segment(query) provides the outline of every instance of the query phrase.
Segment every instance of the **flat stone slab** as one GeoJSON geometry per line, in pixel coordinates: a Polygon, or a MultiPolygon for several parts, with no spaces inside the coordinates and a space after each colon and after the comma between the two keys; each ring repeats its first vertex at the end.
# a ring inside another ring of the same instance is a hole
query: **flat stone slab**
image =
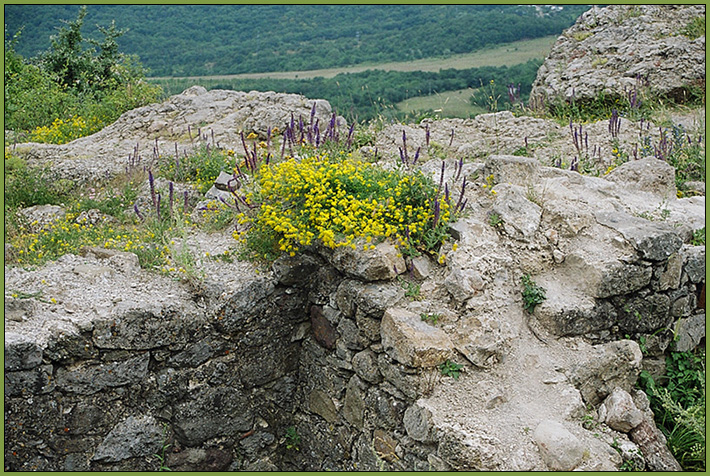
{"type": "Polygon", "coordinates": [[[401,363],[413,367],[433,367],[445,361],[451,354],[454,348],[450,339],[443,331],[424,322],[419,315],[404,309],[395,308],[386,310],[382,320],[381,329],[382,344],[387,354],[401,363]]]}
{"type": "Polygon", "coordinates": [[[662,261],[666,259],[672,254],[679,250],[683,243],[677,233],[668,225],[650,221],[623,213],[611,212],[601,212],[596,214],[596,222],[620,232],[624,237],[645,260],[662,261]]]}

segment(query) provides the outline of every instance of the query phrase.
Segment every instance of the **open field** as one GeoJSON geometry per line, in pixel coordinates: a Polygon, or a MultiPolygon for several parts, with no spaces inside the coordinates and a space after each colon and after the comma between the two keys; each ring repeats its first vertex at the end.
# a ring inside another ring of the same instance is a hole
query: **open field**
{"type": "Polygon", "coordinates": [[[483,49],[477,52],[457,55],[446,58],[430,58],[405,62],[392,62],[376,64],[363,64],[351,67],[301,71],[258,73],[252,73],[232,75],[222,75],[178,78],[162,77],[157,77],[149,79],[207,79],[213,80],[230,79],[258,79],[262,78],[285,79],[309,79],[317,77],[331,78],[341,73],[355,73],[370,70],[401,71],[422,71],[437,72],[442,69],[463,69],[487,66],[508,66],[526,62],[532,59],[545,59],[558,36],[548,36],[542,38],[520,41],[483,49]]]}
{"type": "Polygon", "coordinates": [[[396,108],[401,111],[409,114],[413,114],[417,112],[432,111],[438,116],[445,117],[467,118],[486,112],[483,108],[476,106],[470,104],[469,99],[475,90],[470,88],[460,90],[450,91],[424,96],[413,97],[396,104],[396,108]]]}

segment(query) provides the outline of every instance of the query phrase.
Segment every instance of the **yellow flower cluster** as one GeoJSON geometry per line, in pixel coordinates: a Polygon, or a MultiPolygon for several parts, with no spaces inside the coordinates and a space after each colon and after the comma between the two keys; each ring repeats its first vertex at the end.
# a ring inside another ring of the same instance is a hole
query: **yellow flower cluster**
{"type": "Polygon", "coordinates": [[[31,133],[31,140],[37,142],[59,144],[64,144],[81,137],[89,135],[101,129],[104,125],[103,121],[96,119],[88,121],[81,117],[75,115],[71,119],[65,120],[56,118],[50,126],[40,126],[34,129],[31,133]]]}
{"type": "MultiPolygon", "coordinates": [[[[433,227],[434,222],[433,199],[436,191],[430,179],[419,173],[407,173],[400,171],[386,171],[371,164],[348,158],[333,160],[325,154],[297,160],[292,158],[281,163],[262,166],[258,174],[259,192],[250,199],[262,202],[256,217],[240,216],[240,223],[251,222],[252,228],[262,231],[275,232],[278,250],[292,254],[302,246],[311,245],[316,239],[329,248],[349,246],[356,249],[356,240],[362,239],[365,248],[374,248],[373,240],[391,237],[403,247],[433,227]]],[[[439,223],[446,223],[450,217],[449,205],[443,201],[439,206],[439,223]]]]}

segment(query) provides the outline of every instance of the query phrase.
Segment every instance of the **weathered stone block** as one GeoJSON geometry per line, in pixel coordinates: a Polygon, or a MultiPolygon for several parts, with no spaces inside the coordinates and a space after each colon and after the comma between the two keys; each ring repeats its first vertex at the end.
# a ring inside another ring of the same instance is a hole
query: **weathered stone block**
{"type": "Polygon", "coordinates": [[[542,208],[526,198],[524,189],[520,186],[510,185],[503,183],[498,185],[494,189],[497,193],[492,209],[502,220],[504,228],[507,234],[516,239],[524,241],[531,241],[539,227],[542,215],[542,208]]]}
{"type": "Polygon", "coordinates": [[[323,417],[327,422],[332,423],[337,420],[337,412],[334,404],[332,398],[322,391],[318,389],[315,389],[309,393],[309,407],[310,411],[323,417]]]}
{"type": "Polygon", "coordinates": [[[441,330],[426,323],[417,315],[407,310],[395,308],[387,310],[383,317],[381,328],[382,344],[386,352],[398,361],[411,367],[431,367],[439,364],[447,359],[451,354],[453,345],[448,336],[441,330]]]}
{"type": "Polygon", "coordinates": [[[563,425],[555,421],[545,420],[538,425],[534,431],[533,437],[540,451],[541,456],[549,468],[554,471],[570,471],[576,468],[582,461],[585,449],[583,445],[577,437],[566,429],[563,425]]]}
{"type": "Polygon", "coordinates": [[[607,423],[609,427],[615,430],[623,432],[629,432],[643,421],[643,414],[635,405],[631,396],[628,392],[618,387],[616,387],[604,401],[599,409],[599,419],[607,423]]]}
{"type": "Polygon", "coordinates": [[[431,411],[415,403],[405,411],[403,420],[404,426],[408,436],[417,441],[426,443],[435,441],[435,430],[433,426],[431,411]]]}
{"type": "Polygon", "coordinates": [[[382,379],[377,364],[377,356],[371,350],[367,349],[354,355],[352,361],[353,368],[357,375],[364,380],[372,384],[378,384],[382,379]]]}
{"type": "Polygon", "coordinates": [[[342,273],[352,277],[366,281],[377,281],[391,279],[401,273],[406,271],[406,265],[404,259],[394,245],[388,242],[376,244],[374,249],[362,250],[361,247],[354,250],[349,247],[340,247],[333,250],[324,250],[324,254],[331,264],[342,273]]]}
{"type": "Polygon", "coordinates": [[[10,397],[24,395],[43,394],[51,392],[55,387],[55,383],[52,379],[53,365],[41,365],[31,370],[5,372],[5,396],[10,397]]]}
{"type": "Polygon", "coordinates": [[[676,323],[676,329],[677,339],[675,343],[675,350],[681,352],[691,351],[697,347],[702,339],[706,337],[706,313],[696,314],[687,318],[681,319],[676,323]]]}
{"type": "Polygon", "coordinates": [[[658,222],[653,222],[624,213],[616,212],[599,212],[595,215],[598,222],[621,233],[624,237],[634,248],[642,258],[654,261],[663,261],[680,249],[683,244],[682,240],[671,226],[658,222]]]}
{"type": "Polygon", "coordinates": [[[58,388],[64,391],[80,394],[88,395],[96,393],[106,388],[123,386],[135,382],[141,382],[147,374],[150,354],[146,352],[140,355],[123,361],[111,362],[95,365],[87,365],[70,369],[59,367],[56,373],[56,383],[58,388]]]}
{"type": "Polygon", "coordinates": [[[29,370],[41,364],[43,351],[40,346],[29,337],[20,334],[8,332],[5,335],[4,367],[6,371],[29,370]]]}
{"type": "Polygon", "coordinates": [[[630,392],[640,372],[643,355],[637,343],[630,340],[621,340],[595,346],[591,358],[577,364],[570,368],[567,375],[570,380],[579,390],[587,404],[597,405],[602,401],[617,387],[630,392]]]}
{"type": "Polygon", "coordinates": [[[614,182],[625,188],[633,189],[651,193],[669,199],[676,196],[675,177],[675,170],[671,165],[666,162],[653,157],[647,157],[642,159],[629,161],[612,170],[605,178],[610,181],[614,182]]]}
{"type": "Polygon", "coordinates": [[[235,387],[204,388],[192,398],[175,406],[173,420],[176,439],[185,446],[198,446],[208,439],[218,436],[234,436],[249,431],[253,425],[253,416],[248,402],[249,398],[245,396],[235,387]]]}
{"type": "Polygon", "coordinates": [[[137,417],[130,416],[112,429],[96,450],[92,460],[100,462],[116,462],[131,458],[151,456],[159,452],[163,442],[163,434],[161,426],[152,416],[145,415],[137,417]]]}

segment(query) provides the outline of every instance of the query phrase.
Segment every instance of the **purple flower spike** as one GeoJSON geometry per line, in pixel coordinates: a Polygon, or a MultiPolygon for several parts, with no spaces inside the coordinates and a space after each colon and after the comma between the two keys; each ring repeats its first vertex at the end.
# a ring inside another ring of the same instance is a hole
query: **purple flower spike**
{"type": "Polygon", "coordinates": [[[142,221],[144,220],[144,217],[140,212],[137,204],[134,204],[134,211],[139,219],[142,221]]]}
{"type": "Polygon", "coordinates": [[[169,183],[169,213],[171,217],[173,213],[174,188],[174,184],[171,180],[169,183]]]}
{"type": "Polygon", "coordinates": [[[151,199],[154,207],[157,207],[156,193],[155,190],[154,178],[151,169],[148,170],[149,176],[149,182],[151,195],[151,199]]]}

